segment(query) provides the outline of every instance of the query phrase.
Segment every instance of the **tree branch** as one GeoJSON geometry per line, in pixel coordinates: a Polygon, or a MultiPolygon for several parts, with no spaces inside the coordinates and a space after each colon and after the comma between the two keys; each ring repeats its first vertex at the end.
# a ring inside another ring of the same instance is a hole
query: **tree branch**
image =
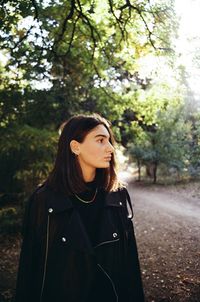
{"type": "Polygon", "coordinates": [[[122,39],[124,38],[125,40],[124,30],[125,32],[125,26],[123,29],[121,26],[121,22],[123,25],[123,22],[121,20],[122,15],[120,13],[120,17],[118,18],[115,13],[113,7],[113,2],[112,0],[108,0],[111,12],[114,17],[116,21],[116,23],[119,27],[122,37],[122,39]]]}
{"type": "MultiPolygon", "coordinates": [[[[112,100],[115,102],[117,102],[117,100],[111,95],[110,95],[104,87],[100,87],[100,88],[105,94],[107,96],[112,100]]],[[[98,70],[97,66],[93,63],[93,65],[94,69],[97,74],[99,78],[100,80],[101,78],[101,77],[98,70]]]]}
{"type": "MultiPolygon", "coordinates": [[[[27,39],[27,38],[29,35],[34,26],[35,25],[31,25],[29,29],[27,30],[25,35],[19,39],[20,40],[16,42],[12,48],[12,50],[11,51],[18,47],[22,42],[23,40],[27,39]]],[[[37,4],[35,0],[31,0],[33,6],[35,10],[34,20],[38,20],[38,9],[37,4]]]]}
{"type": "MultiPolygon", "coordinates": [[[[127,19],[127,23],[131,15],[131,10],[135,10],[137,12],[145,26],[148,35],[148,39],[152,47],[156,50],[163,50],[166,48],[162,48],[156,47],[155,43],[152,38],[152,36],[156,36],[155,35],[150,29],[144,16],[143,17],[143,13],[148,13],[153,15],[154,19],[159,18],[159,21],[164,24],[163,20],[159,17],[159,13],[162,11],[162,12],[166,12],[167,9],[166,8],[162,10],[156,11],[153,11],[153,9],[147,10],[144,9],[139,7],[139,6],[132,5],[130,2],[130,0],[126,0],[125,4],[118,8],[121,10],[121,16],[123,11],[124,10],[128,8],[129,8],[129,18],[127,19]]],[[[159,38],[162,42],[166,42],[164,40],[159,37],[156,38],[159,38]]],[[[150,1],[148,0],[149,5],[151,6],[150,3],[150,1]]],[[[124,26],[126,26],[125,23],[124,26]]],[[[168,47],[167,49],[169,50],[168,47]]]]}
{"type": "MultiPolygon", "coordinates": [[[[71,5],[69,13],[68,13],[64,19],[62,26],[61,32],[58,35],[57,40],[56,38],[52,47],[54,50],[55,48],[60,41],[62,41],[62,40],[67,28],[67,22],[73,17],[75,8],[75,0],[71,0],[71,5]]],[[[72,43],[73,39],[71,42],[72,43]]],[[[71,48],[71,45],[70,46],[71,48]]]]}
{"type": "Polygon", "coordinates": [[[95,32],[98,37],[100,41],[101,39],[101,37],[98,32],[91,23],[89,19],[83,12],[81,4],[79,0],[77,0],[78,5],[79,9],[78,11],[77,9],[77,11],[85,24],[87,24],[90,30],[91,34],[91,36],[93,44],[93,48],[92,59],[94,56],[95,50],[97,45],[97,41],[95,37],[95,32]]]}
{"type": "Polygon", "coordinates": [[[69,45],[68,49],[66,53],[66,55],[68,55],[71,49],[74,38],[75,31],[76,29],[76,25],[79,19],[79,16],[78,16],[73,24],[73,28],[71,36],[69,43],[69,45]]]}

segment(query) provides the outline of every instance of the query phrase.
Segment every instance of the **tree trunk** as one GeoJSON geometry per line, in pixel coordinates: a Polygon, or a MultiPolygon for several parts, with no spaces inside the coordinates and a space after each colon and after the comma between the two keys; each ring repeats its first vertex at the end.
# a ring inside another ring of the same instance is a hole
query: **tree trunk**
{"type": "Polygon", "coordinates": [[[153,183],[155,184],[157,181],[157,168],[158,164],[156,163],[154,163],[153,168],[153,183]]]}
{"type": "Polygon", "coordinates": [[[140,183],[141,179],[141,165],[140,160],[137,160],[138,172],[138,180],[140,183]]]}

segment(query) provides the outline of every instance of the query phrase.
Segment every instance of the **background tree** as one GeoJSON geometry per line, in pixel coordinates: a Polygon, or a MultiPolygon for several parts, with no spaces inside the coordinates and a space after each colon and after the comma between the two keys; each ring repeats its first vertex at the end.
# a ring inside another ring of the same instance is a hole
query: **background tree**
{"type": "Polygon", "coordinates": [[[134,142],[130,144],[128,152],[132,159],[136,159],[138,163],[138,167],[140,172],[142,165],[146,166],[148,176],[152,177],[155,184],[157,180],[157,171],[159,166],[164,166],[170,175],[170,169],[174,169],[179,176],[183,170],[188,168],[188,160],[189,152],[188,139],[190,131],[190,124],[186,122],[183,112],[183,106],[174,107],[170,106],[165,112],[158,112],[157,117],[157,123],[152,128],[152,124],[149,128],[147,125],[145,128],[143,126],[143,132],[139,130],[140,134],[134,142]]]}
{"type": "Polygon", "coordinates": [[[194,178],[199,177],[200,175],[200,115],[198,111],[197,113],[195,113],[191,114],[189,120],[191,124],[191,129],[188,140],[189,146],[188,166],[188,170],[190,175],[194,178]]]}

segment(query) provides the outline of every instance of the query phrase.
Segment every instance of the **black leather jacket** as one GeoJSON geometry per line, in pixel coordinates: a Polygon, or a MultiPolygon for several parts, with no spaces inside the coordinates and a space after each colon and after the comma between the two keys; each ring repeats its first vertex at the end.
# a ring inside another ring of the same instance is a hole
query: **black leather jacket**
{"type": "Polygon", "coordinates": [[[25,215],[23,231],[23,241],[21,251],[18,273],[15,302],[96,302],[100,301],[109,302],[140,302],[144,301],[143,291],[136,244],[132,221],[128,214],[127,205],[130,200],[129,194],[125,188],[120,189],[116,192],[105,193],[105,203],[102,216],[98,241],[95,247],[92,246],[80,217],[69,198],[63,195],[56,194],[48,187],[45,185],[35,191],[32,195],[28,203],[25,215]]]}

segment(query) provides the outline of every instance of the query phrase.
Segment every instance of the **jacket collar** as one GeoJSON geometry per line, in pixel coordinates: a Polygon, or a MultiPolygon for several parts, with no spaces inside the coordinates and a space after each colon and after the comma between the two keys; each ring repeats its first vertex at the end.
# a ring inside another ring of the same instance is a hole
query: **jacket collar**
{"type": "MultiPolygon", "coordinates": [[[[46,205],[48,210],[52,209],[54,213],[58,213],[75,208],[74,207],[73,203],[69,196],[65,196],[64,194],[56,193],[50,189],[50,188],[45,185],[41,190],[46,192],[45,193],[47,194],[46,205]]],[[[122,192],[119,188],[118,191],[112,192],[105,192],[104,190],[105,198],[105,202],[104,206],[107,207],[120,207],[125,205],[125,203],[123,199],[123,194],[120,193],[122,192]]]]}

